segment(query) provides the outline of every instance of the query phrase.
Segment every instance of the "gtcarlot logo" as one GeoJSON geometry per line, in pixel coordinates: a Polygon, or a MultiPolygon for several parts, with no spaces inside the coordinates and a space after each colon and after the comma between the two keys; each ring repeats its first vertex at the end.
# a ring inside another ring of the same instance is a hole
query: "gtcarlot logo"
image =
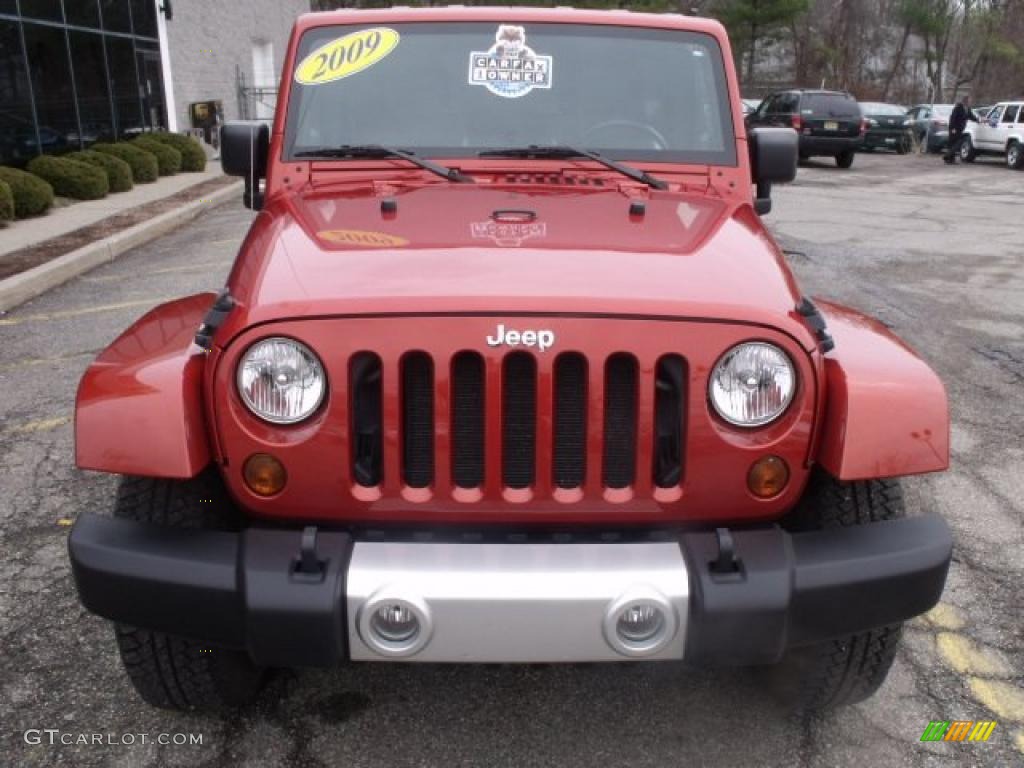
{"type": "Polygon", "coordinates": [[[89,745],[102,746],[127,746],[151,744],[183,746],[201,746],[203,742],[203,734],[185,733],[78,733],[61,731],[57,729],[29,729],[24,732],[23,736],[25,743],[30,745],[67,746],[89,745]]]}
{"type": "Polygon", "coordinates": [[[992,721],[931,721],[922,734],[920,741],[973,741],[987,742],[998,722],[992,721]]]}

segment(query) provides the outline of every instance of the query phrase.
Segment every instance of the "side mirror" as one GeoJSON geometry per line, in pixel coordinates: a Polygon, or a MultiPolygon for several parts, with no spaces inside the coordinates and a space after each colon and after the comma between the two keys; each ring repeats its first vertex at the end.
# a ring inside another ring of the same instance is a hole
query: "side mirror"
{"type": "Polygon", "coordinates": [[[772,183],[790,183],[796,178],[799,152],[798,146],[799,137],[796,131],[790,128],[755,128],[748,133],[748,144],[753,182],[756,186],[755,209],[759,215],[765,215],[771,211],[771,199],[770,195],[772,183]]]}
{"type": "Polygon", "coordinates": [[[264,123],[257,121],[230,121],[221,126],[220,139],[221,165],[225,174],[242,177],[245,181],[244,204],[254,210],[260,210],[263,205],[263,194],[260,190],[260,182],[266,175],[269,147],[269,127],[264,123]]]}

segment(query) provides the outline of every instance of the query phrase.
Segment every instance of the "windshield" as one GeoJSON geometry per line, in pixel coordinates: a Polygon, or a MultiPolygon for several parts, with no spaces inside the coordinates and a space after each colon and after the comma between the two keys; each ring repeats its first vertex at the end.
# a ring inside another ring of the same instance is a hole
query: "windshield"
{"type": "Polygon", "coordinates": [[[810,114],[831,117],[860,117],[860,109],[855,99],[845,94],[831,93],[809,93],[804,96],[804,101],[801,106],[803,114],[810,114]]]}
{"type": "Polygon", "coordinates": [[[906,108],[896,105],[880,103],[861,103],[862,113],[866,115],[889,116],[903,116],[907,112],[906,108]]]}
{"type": "Polygon", "coordinates": [[[736,165],[735,143],[722,55],[715,38],[701,33],[597,25],[460,23],[398,23],[387,27],[332,26],[309,30],[300,41],[287,115],[285,158],[292,159],[303,152],[346,145],[384,145],[414,152],[419,156],[471,157],[484,150],[528,146],[570,146],[595,150],[616,159],[728,165],[736,165]]]}

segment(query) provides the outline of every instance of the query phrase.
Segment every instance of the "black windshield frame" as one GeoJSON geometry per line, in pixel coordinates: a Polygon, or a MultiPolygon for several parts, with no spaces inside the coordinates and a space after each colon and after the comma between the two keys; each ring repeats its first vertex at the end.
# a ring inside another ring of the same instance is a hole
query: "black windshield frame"
{"type": "MultiPolygon", "coordinates": [[[[597,150],[610,159],[644,164],[703,165],[734,167],[739,165],[736,144],[736,132],[731,97],[722,50],[716,38],[708,33],[668,28],[594,24],[569,24],[562,22],[528,23],[531,30],[541,27],[572,27],[574,35],[643,40],[649,38],[676,41],[704,46],[709,52],[712,86],[718,95],[718,115],[709,109],[721,137],[721,148],[713,150],[692,150],[618,149],[603,147],[597,150]]],[[[293,81],[290,86],[284,131],[282,160],[286,162],[300,160],[296,153],[306,148],[296,144],[304,87],[293,81]]],[[[332,39],[380,25],[364,23],[349,25],[334,25],[310,28],[300,38],[293,67],[312,51],[332,39]]],[[[505,148],[506,143],[466,146],[432,146],[414,145],[402,142],[402,149],[413,152],[420,157],[461,159],[477,159],[481,151],[505,148]]],[[[450,30],[452,26],[467,26],[494,29],[497,24],[480,21],[457,21],[433,22],[401,21],[389,26],[403,33],[428,34],[430,26],[450,30]]],[[[692,105],[694,109],[706,107],[699,103],[692,105]]],[[[285,75],[293,79],[295,70],[285,75]]],[[[629,115],[623,112],[622,119],[629,119],[629,115]]],[[[512,18],[510,24],[521,23],[512,18]]]]}

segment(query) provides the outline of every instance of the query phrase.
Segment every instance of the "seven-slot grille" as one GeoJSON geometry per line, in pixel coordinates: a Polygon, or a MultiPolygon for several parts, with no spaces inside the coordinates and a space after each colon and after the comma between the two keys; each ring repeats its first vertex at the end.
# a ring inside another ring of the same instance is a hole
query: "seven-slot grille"
{"type": "Polygon", "coordinates": [[[439,488],[497,490],[521,499],[549,495],[568,501],[580,498],[583,491],[626,492],[679,487],[683,478],[686,363],[678,354],[663,355],[645,369],[631,353],[619,352],[595,360],[573,351],[554,356],[517,351],[486,359],[475,351],[462,351],[447,359],[436,359],[424,351],[408,351],[392,363],[398,386],[396,452],[385,449],[384,397],[387,362],[373,352],[358,352],[349,361],[350,471],[356,485],[375,488],[389,478],[410,489],[439,488]]]}

